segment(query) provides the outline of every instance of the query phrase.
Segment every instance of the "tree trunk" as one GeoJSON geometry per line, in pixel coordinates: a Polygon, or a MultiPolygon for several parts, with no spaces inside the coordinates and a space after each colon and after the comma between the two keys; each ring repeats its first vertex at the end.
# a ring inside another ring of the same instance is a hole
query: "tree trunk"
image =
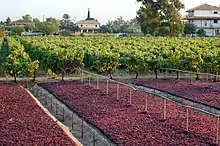
{"type": "Polygon", "coordinates": [[[196,74],[196,80],[199,80],[199,74],[196,74]]]}
{"type": "Polygon", "coordinates": [[[217,82],[217,76],[214,76],[214,82],[217,82]]]}
{"type": "Polygon", "coordinates": [[[177,80],[179,80],[179,72],[177,70],[176,74],[177,72],[177,80]]]}
{"type": "Polygon", "coordinates": [[[155,69],[156,80],[157,79],[158,79],[157,69],[155,69]]]}
{"type": "Polygon", "coordinates": [[[33,82],[35,82],[36,76],[36,69],[34,69],[33,82]]]}
{"type": "Polygon", "coordinates": [[[137,79],[139,75],[138,71],[135,71],[135,75],[136,73],[135,78],[136,79],[137,79]]]}
{"type": "Polygon", "coordinates": [[[14,82],[17,83],[17,80],[16,73],[13,73],[14,78],[14,82]]]}
{"type": "Polygon", "coordinates": [[[109,75],[110,75],[110,79],[113,79],[111,71],[108,71],[109,75]]]}
{"type": "Polygon", "coordinates": [[[63,70],[62,72],[62,81],[64,81],[64,74],[65,74],[63,70]]]}

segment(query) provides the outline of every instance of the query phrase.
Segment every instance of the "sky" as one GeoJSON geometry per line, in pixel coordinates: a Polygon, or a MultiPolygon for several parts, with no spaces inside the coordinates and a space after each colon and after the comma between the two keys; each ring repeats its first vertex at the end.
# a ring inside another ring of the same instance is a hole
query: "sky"
{"type": "MultiPolygon", "coordinates": [[[[63,14],[67,13],[76,21],[78,21],[87,18],[87,12],[89,7],[91,12],[91,17],[98,19],[102,24],[106,23],[109,20],[114,20],[121,16],[126,20],[136,17],[136,11],[140,8],[140,3],[137,3],[136,0],[0,0],[0,21],[5,21],[8,16],[13,20],[20,19],[23,15],[28,14],[35,18],[40,18],[38,19],[43,20],[43,14],[45,18],[50,17],[54,17],[61,20],[63,14]]],[[[181,0],[182,3],[185,4],[186,9],[189,9],[199,5],[205,3],[218,6],[220,2],[219,0],[181,0]]],[[[184,16],[185,10],[180,11],[184,16]]]]}

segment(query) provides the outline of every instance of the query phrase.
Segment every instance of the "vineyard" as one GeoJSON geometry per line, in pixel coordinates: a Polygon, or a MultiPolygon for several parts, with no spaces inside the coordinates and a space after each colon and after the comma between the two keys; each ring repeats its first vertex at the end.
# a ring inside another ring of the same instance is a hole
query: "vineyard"
{"type": "MultiPolygon", "coordinates": [[[[40,98],[44,99],[45,104],[52,109],[58,106],[58,102],[54,103],[53,98],[57,99],[60,103],[68,107],[69,110],[75,113],[84,120],[99,130],[113,142],[120,146],[129,145],[207,145],[219,144],[219,112],[220,106],[219,102],[220,94],[219,76],[220,72],[220,40],[217,38],[194,38],[132,37],[126,38],[104,37],[54,37],[18,37],[14,38],[10,37],[5,38],[1,48],[5,48],[5,61],[1,62],[4,72],[8,76],[12,76],[16,82],[18,78],[31,77],[36,86],[45,90],[54,97],[36,92],[36,96],[39,95],[45,96],[40,98]],[[43,79],[39,78],[42,72],[49,74],[52,76],[62,75],[62,81],[51,82],[44,74],[43,79]],[[185,105],[167,98],[171,95],[181,97],[181,100],[187,100],[193,102],[193,104],[185,105]],[[137,87],[148,88],[166,93],[167,97],[150,93],[137,87]],[[135,79],[131,78],[121,78],[117,76],[116,72],[126,73],[134,75],[135,79]],[[202,108],[204,107],[210,107],[216,111],[194,108],[194,102],[202,108]],[[74,77],[74,81],[69,81],[63,76],[74,77]],[[179,70],[183,70],[194,71],[185,74],[179,70]],[[141,74],[146,74],[146,78],[140,78],[141,74]],[[156,80],[152,75],[156,75],[156,80]],[[49,105],[48,99],[51,100],[49,105]]],[[[4,84],[0,86],[0,90],[5,91],[4,101],[8,98],[13,100],[16,103],[15,108],[23,105],[19,110],[23,114],[26,107],[34,106],[25,93],[15,84],[4,84]],[[14,93],[10,94],[5,88],[9,88],[14,93]],[[21,96],[25,99],[21,102],[21,96]]],[[[64,106],[61,105],[63,114],[63,122],[68,115],[65,112],[64,106]]],[[[61,138],[67,138],[55,129],[53,137],[61,134],[61,138]]],[[[10,129],[4,128],[5,132],[12,136],[10,129]]],[[[36,107],[36,111],[32,110],[32,112],[43,116],[36,107]]],[[[13,102],[11,100],[6,103],[2,102],[4,107],[13,102]]],[[[9,117],[15,111],[7,109],[9,117]]],[[[0,135],[0,140],[2,137],[6,140],[5,135],[0,135]]],[[[6,143],[5,141],[0,141],[0,145],[6,143]]],[[[13,138],[8,137],[8,142],[13,138]]],[[[42,127],[48,130],[48,127],[44,126],[42,127]]],[[[49,142],[54,138],[48,138],[49,142]]],[[[68,140],[62,140],[68,144],[68,140]]],[[[74,123],[73,117],[70,122],[74,123]]],[[[60,110],[56,108],[55,113],[60,110]]],[[[27,119],[32,119],[30,115],[27,119]]]]}
{"type": "Polygon", "coordinates": [[[157,74],[157,69],[164,68],[172,68],[200,72],[216,74],[220,74],[220,40],[217,38],[148,38],[126,38],[122,39],[111,37],[79,37],[75,38],[61,37],[43,37],[29,38],[20,38],[20,39],[26,50],[29,54],[32,60],[39,60],[41,68],[46,69],[50,69],[56,73],[68,74],[74,72],[74,68],[84,67],[95,72],[100,73],[107,72],[112,79],[113,72],[117,69],[121,69],[131,73],[135,73],[137,78],[141,72],[152,72],[157,74]]]}

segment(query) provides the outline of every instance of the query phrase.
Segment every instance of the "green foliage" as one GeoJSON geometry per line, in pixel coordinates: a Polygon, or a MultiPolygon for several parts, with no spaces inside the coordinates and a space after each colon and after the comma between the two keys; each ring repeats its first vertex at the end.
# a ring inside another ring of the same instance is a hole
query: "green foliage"
{"type": "Polygon", "coordinates": [[[64,72],[67,73],[73,73],[75,68],[81,68],[83,63],[86,68],[90,69],[99,73],[108,72],[111,76],[117,67],[118,68],[123,69],[129,72],[134,72],[138,76],[141,72],[146,71],[153,72],[158,69],[163,68],[171,68],[187,70],[198,72],[206,72],[216,74],[220,74],[220,42],[219,38],[183,38],[149,37],[133,37],[121,38],[119,39],[115,37],[73,37],[75,38],[67,37],[22,37],[21,40],[24,45],[32,60],[40,60],[40,67],[46,70],[49,69],[56,73],[64,72]]]}
{"type": "Polygon", "coordinates": [[[59,31],[60,23],[60,21],[54,18],[47,18],[45,22],[37,22],[39,21],[35,20],[36,29],[41,31],[47,34],[51,34],[59,31]]]}
{"type": "Polygon", "coordinates": [[[31,74],[33,78],[33,81],[35,81],[36,74],[36,70],[37,71],[39,67],[39,63],[41,63],[37,60],[34,61],[29,63],[28,66],[29,71],[31,74]]]}
{"type": "Polygon", "coordinates": [[[8,48],[8,52],[5,64],[4,65],[4,69],[6,74],[7,74],[14,77],[16,83],[16,79],[18,75],[28,75],[28,65],[30,62],[31,61],[27,53],[25,53],[24,47],[17,41],[13,38],[8,38],[7,41],[8,48]]]}
{"type": "Polygon", "coordinates": [[[200,37],[205,37],[206,35],[206,31],[204,29],[200,29],[197,31],[197,35],[200,37]]]}
{"type": "Polygon", "coordinates": [[[52,72],[52,70],[48,69],[47,74],[49,77],[49,79],[57,79],[57,77],[58,77],[56,73],[52,72]]]}
{"type": "Polygon", "coordinates": [[[166,0],[162,1],[146,0],[137,0],[137,1],[142,3],[141,7],[137,13],[137,19],[141,25],[141,29],[144,34],[159,35],[164,35],[165,30],[164,27],[166,27],[162,24],[165,22],[169,24],[168,25],[169,29],[166,28],[166,31],[169,30],[169,35],[173,36],[177,36],[183,32],[183,26],[181,20],[182,19],[180,14],[179,11],[184,8],[184,5],[178,0],[166,0]]]}
{"type": "Polygon", "coordinates": [[[21,33],[25,31],[24,27],[22,26],[13,26],[11,29],[12,35],[21,35],[21,33]]]}
{"type": "Polygon", "coordinates": [[[192,24],[186,23],[184,29],[184,34],[196,34],[196,32],[197,26],[194,24],[192,24]]]}
{"type": "Polygon", "coordinates": [[[32,21],[33,21],[33,19],[31,15],[29,14],[24,15],[26,16],[22,16],[23,20],[32,21]]]}

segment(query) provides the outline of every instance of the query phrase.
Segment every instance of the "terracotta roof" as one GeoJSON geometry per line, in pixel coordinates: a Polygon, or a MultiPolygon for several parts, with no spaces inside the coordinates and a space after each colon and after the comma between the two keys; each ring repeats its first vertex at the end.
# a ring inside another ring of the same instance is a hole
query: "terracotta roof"
{"type": "Polygon", "coordinates": [[[206,4],[201,4],[203,5],[200,5],[191,9],[190,9],[185,12],[190,12],[196,10],[220,10],[220,7],[210,5],[206,4]]]}
{"type": "Polygon", "coordinates": [[[19,20],[14,21],[10,24],[32,24],[33,22],[32,21],[19,19],[19,20]]]}
{"type": "Polygon", "coordinates": [[[96,20],[80,20],[82,21],[79,21],[75,24],[101,24],[96,20]]]}

